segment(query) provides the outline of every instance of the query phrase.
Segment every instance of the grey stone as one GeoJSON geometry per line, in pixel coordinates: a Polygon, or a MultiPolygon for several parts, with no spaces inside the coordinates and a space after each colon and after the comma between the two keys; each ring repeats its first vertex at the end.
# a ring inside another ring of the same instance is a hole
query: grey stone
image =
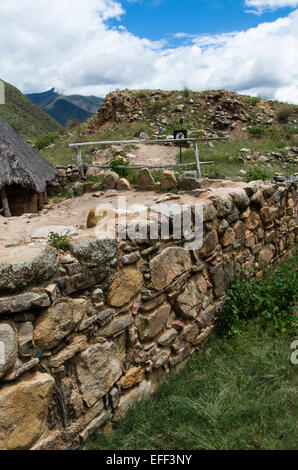
{"type": "Polygon", "coordinates": [[[7,323],[0,323],[0,377],[4,376],[10,369],[14,366],[17,359],[17,348],[16,337],[15,332],[11,325],[7,323]]]}
{"type": "Polygon", "coordinates": [[[123,256],[122,259],[122,263],[125,265],[129,265],[135,263],[141,258],[140,253],[139,251],[136,251],[129,254],[123,256]]]}
{"type": "Polygon", "coordinates": [[[98,330],[98,336],[109,337],[114,336],[120,333],[126,329],[129,326],[133,324],[133,318],[131,314],[127,314],[129,315],[120,316],[113,319],[109,324],[98,330]]]}
{"type": "Polygon", "coordinates": [[[80,261],[82,265],[93,271],[97,274],[102,274],[107,276],[114,272],[118,257],[117,250],[117,244],[116,240],[108,239],[92,239],[82,238],[71,244],[71,250],[74,256],[80,261]]]}
{"type": "Polygon", "coordinates": [[[38,309],[46,307],[50,305],[50,299],[46,293],[41,293],[29,292],[23,294],[17,295],[10,297],[6,297],[0,298],[0,314],[12,314],[21,312],[25,311],[38,309]]]}
{"type": "Polygon", "coordinates": [[[19,351],[19,355],[22,357],[33,356],[34,354],[33,333],[33,325],[32,323],[27,321],[18,325],[18,335],[19,351]]]}
{"type": "Polygon", "coordinates": [[[18,247],[1,249],[0,252],[0,295],[10,294],[22,291],[31,286],[37,286],[50,279],[56,274],[58,267],[58,251],[54,248],[47,245],[40,245],[36,246],[22,246],[18,247]]]}
{"type": "Polygon", "coordinates": [[[98,399],[104,396],[112,387],[120,377],[122,373],[123,361],[121,353],[118,350],[114,343],[109,342],[95,344],[81,353],[78,358],[76,365],[76,369],[81,391],[85,402],[88,407],[94,405],[98,399]]]}

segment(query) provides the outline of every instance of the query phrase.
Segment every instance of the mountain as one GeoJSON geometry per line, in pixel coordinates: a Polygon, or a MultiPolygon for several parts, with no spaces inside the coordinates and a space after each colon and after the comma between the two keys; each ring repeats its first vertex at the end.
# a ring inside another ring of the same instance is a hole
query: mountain
{"type": "Polygon", "coordinates": [[[75,95],[65,96],[58,93],[53,89],[40,93],[27,94],[26,96],[34,103],[63,125],[67,126],[72,119],[81,122],[86,120],[91,116],[97,112],[103,101],[103,98],[99,98],[94,96],[89,96],[75,95]]]}
{"type": "Polygon", "coordinates": [[[53,132],[57,132],[62,129],[62,126],[50,116],[33,103],[15,87],[5,82],[5,104],[0,106],[0,116],[24,138],[29,139],[37,137],[53,132]]]}

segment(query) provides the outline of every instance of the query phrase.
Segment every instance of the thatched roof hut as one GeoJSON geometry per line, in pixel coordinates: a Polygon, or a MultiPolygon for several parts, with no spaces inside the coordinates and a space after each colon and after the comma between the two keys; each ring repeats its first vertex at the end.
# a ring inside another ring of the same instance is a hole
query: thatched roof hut
{"type": "MultiPolygon", "coordinates": [[[[2,210],[8,214],[7,207],[7,202],[11,209],[15,205],[19,205],[18,201],[25,197],[25,200],[31,201],[31,204],[24,204],[23,211],[20,207],[15,210],[13,215],[20,215],[20,212],[36,212],[33,210],[26,210],[37,206],[37,195],[45,192],[47,183],[53,180],[56,175],[56,171],[49,162],[48,162],[23,140],[0,116],[0,186],[2,201],[2,210]],[[32,198],[36,200],[36,204],[32,203],[32,198]]],[[[1,199],[0,201],[0,211],[1,209],[1,199]]]]}

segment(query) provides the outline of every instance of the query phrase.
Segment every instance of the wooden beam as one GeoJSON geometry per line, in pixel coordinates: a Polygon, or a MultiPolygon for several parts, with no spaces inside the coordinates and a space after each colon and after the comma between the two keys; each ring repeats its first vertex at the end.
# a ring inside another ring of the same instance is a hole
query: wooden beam
{"type": "Polygon", "coordinates": [[[77,146],[76,149],[76,153],[77,163],[79,171],[81,178],[84,178],[84,168],[82,158],[81,150],[79,146],[77,146]]]}
{"type": "Polygon", "coordinates": [[[4,211],[4,216],[9,218],[10,217],[12,216],[10,210],[8,200],[7,198],[5,186],[3,186],[0,191],[1,193],[2,204],[4,211]]]}
{"type": "Polygon", "coordinates": [[[218,141],[226,141],[230,139],[227,137],[208,137],[206,138],[198,138],[176,139],[166,139],[144,140],[130,140],[108,141],[85,142],[70,144],[67,146],[72,147],[78,147],[96,145],[111,145],[115,144],[119,145],[124,144],[148,144],[171,143],[176,143],[193,142],[197,141],[201,142],[218,141]]]}
{"type": "Polygon", "coordinates": [[[201,170],[199,156],[198,142],[196,140],[195,142],[195,153],[197,169],[198,175],[200,179],[201,177],[201,170]]]}
{"type": "MultiPolygon", "coordinates": [[[[139,165],[119,165],[114,168],[121,169],[141,169],[146,168],[151,169],[158,168],[162,169],[163,168],[181,168],[185,167],[196,166],[198,162],[190,162],[192,163],[172,164],[167,164],[157,165],[159,164],[153,165],[145,165],[147,164],[139,165]]],[[[95,168],[108,169],[112,168],[109,165],[105,164],[99,164],[93,163],[95,164],[84,164],[84,167],[89,168],[95,168]]],[[[200,162],[200,165],[213,164],[214,162],[215,161],[211,161],[207,162],[200,162]]]]}

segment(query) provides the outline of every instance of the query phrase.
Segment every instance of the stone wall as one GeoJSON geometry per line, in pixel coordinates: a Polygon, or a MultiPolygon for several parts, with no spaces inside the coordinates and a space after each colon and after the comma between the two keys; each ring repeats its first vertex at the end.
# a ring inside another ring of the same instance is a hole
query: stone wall
{"type": "Polygon", "coordinates": [[[165,373],[183,363],[189,355],[200,348],[214,327],[214,321],[220,313],[225,292],[233,275],[242,268],[256,266],[260,272],[266,263],[272,264],[288,253],[294,246],[296,205],[296,182],[290,181],[286,183],[267,184],[249,184],[241,188],[212,194],[204,204],[204,245],[199,251],[187,251],[184,246],[185,240],[175,241],[170,235],[168,239],[152,241],[147,239],[120,241],[81,238],[73,240],[69,252],[58,252],[55,248],[40,244],[29,246],[8,248],[0,252],[0,449],[74,449],[92,433],[119,419],[133,402],[153,392],[165,373]]]}

